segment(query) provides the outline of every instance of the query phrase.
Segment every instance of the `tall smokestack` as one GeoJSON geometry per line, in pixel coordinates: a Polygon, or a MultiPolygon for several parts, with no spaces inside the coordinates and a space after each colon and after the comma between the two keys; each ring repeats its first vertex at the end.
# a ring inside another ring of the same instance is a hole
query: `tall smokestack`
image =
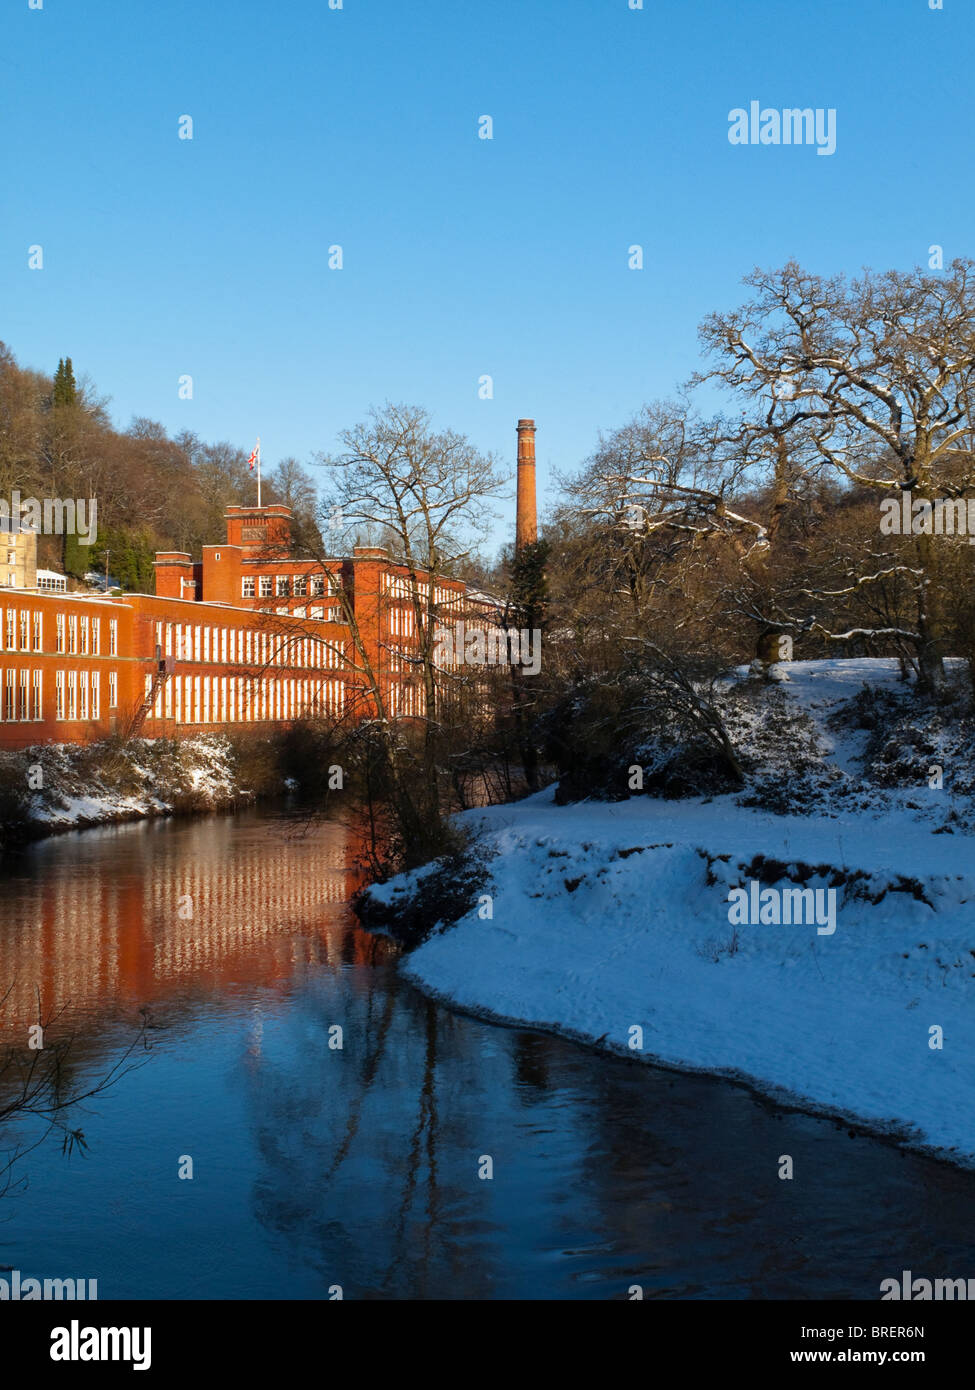
{"type": "Polygon", "coordinates": [[[535,424],[533,419],[520,419],[518,423],[516,541],[516,550],[537,540],[536,482],[535,467],[535,424]]]}

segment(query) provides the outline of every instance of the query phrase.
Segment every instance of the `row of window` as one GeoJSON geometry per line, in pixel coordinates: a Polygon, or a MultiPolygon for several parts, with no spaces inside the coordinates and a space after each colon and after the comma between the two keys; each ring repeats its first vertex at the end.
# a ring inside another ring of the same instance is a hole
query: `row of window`
{"type": "Polygon", "coordinates": [[[418,681],[407,680],[391,682],[387,698],[388,713],[392,716],[420,717],[425,711],[425,691],[418,681]]]}
{"type": "Polygon", "coordinates": [[[8,668],[5,673],[0,713],[4,722],[34,720],[41,720],[43,716],[42,695],[42,674],[40,670],[30,670],[23,669],[16,671],[12,668],[8,668]]]}
{"type": "MultiPolygon", "coordinates": [[[[291,612],[291,616],[297,618],[304,618],[309,617],[313,619],[324,620],[332,622],[342,621],[342,611],[340,607],[331,607],[327,609],[323,606],[314,604],[308,607],[303,605],[295,607],[291,612]]],[[[262,609],[263,612],[274,612],[274,609],[262,609]]]]}
{"type": "Polygon", "coordinates": [[[395,598],[408,598],[413,597],[408,576],[397,575],[384,571],[381,577],[381,591],[395,598]]]}
{"type": "MultiPolygon", "coordinates": [[[[70,669],[66,671],[59,670],[55,672],[55,718],[60,721],[97,720],[101,717],[101,672],[70,669]]],[[[115,710],[118,705],[118,678],[117,671],[108,671],[108,707],[115,710]]]]}
{"type": "MultiPolygon", "coordinates": [[[[102,650],[102,619],[83,613],[68,613],[60,612],[55,615],[56,631],[56,651],[61,654],[100,655],[102,650]]],[[[42,610],[6,607],[0,625],[0,650],[39,653],[44,652],[44,615],[42,610]]],[[[110,619],[108,623],[109,655],[118,655],[118,619],[110,619]]]]}
{"type": "Polygon", "coordinates": [[[48,574],[38,573],[36,577],[36,586],[39,591],[57,593],[65,593],[67,589],[67,582],[65,577],[54,573],[48,574]]]}
{"type": "Polygon", "coordinates": [[[333,595],[340,591],[339,576],[329,571],[327,576],[323,574],[303,575],[274,575],[246,576],[242,578],[242,598],[297,597],[323,597],[327,592],[333,595]]]}
{"type": "MultiPolygon", "coordinates": [[[[55,671],[55,718],[62,721],[97,720],[101,717],[102,682],[100,671],[72,670],[55,671]]],[[[10,668],[3,673],[2,698],[0,705],[0,716],[4,722],[41,721],[44,717],[43,694],[43,673],[40,669],[10,668]]],[[[108,706],[116,709],[118,701],[118,673],[111,670],[108,674],[108,706]]]]}
{"type": "MultiPolygon", "coordinates": [[[[289,635],[230,628],[216,628],[157,622],[156,642],[168,654],[184,660],[321,668],[336,668],[341,665],[342,651],[335,646],[289,635]]],[[[56,633],[55,651],[59,654],[97,656],[102,654],[102,619],[83,613],[60,612],[55,615],[56,633]]],[[[44,615],[40,610],[18,609],[6,608],[0,624],[0,650],[39,653],[44,651],[44,615]]],[[[108,656],[117,656],[119,646],[118,619],[108,620],[108,656]]],[[[312,607],[310,616],[317,619],[325,616],[323,608],[312,607]]],[[[305,610],[299,608],[293,616],[306,617],[305,610]]]]}
{"type": "MultiPolygon", "coordinates": [[[[381,578],[381,591],[393,598],[410,599],[414,596],[409,576],[399,575],[384,571],[381,578]]],[[[434,584],[434,601],[438,608],[458,603],[463,596],[461,592],[434,584]]],[[[426,598],[427,590],[423,577],[418,575],[418,588],[421,599],[426,598]]]]}
{"type": "MultiPolygon", "coordinates": [[[[56,652],[61,653],[87,655],[101,655],[101,619],[87,614],[56,613],[56,652]]],[[[109,656],[118,656],[118,620],[113,618],[108,621],[109,639],[109,656]]]]}
{"type": "Polygon", "coordinates": [[[398,674],[406,672],[411,673],[416,671],[419,659],[416,651],[408,648],[402,648],[390,645],[386,648],[388,672],[398,674]]]}
{"type": "MultiPolygon", "coordinates": [[[[248,677],[176,676],[164,682],[156,695],[153,717],[189,724],[285,721],[312,714],[341,714],[344,707],[345,682],[337,679],[320,681],[304,678],[260,680],[248,677]]],[[[152,677],[146,676],[146,697],[151,693],[152,677]]]]}
{"type": "Polygon", "coordinates": [[[395,636],[413,636],[415,629],[415,610],[411,607],[391,607],[388,617],[390,633],[395,636]]]}
{"type": "Polygon", "coordinates": [[[3,649],[10,651],[32,651],[39,652],[43,650],[43,619],[40,611],[24,609],[18,610],[11,607],[5,610],[2,631],[3,649]]]}
{"type": "MultiPolygon", "coordinates": [[[[261,680],[249,677],[176,676],[165,681],[156,696],[153,716],[188,724],[287,721],[306,715],[341,714],[345,705],[345,682],[340,679],[321,680],[298,678],[261,680]]],[[[102,672],[83,669],[56,670],[55,675],[55,719],[64,722],[96,720],[101,718],[102,672]]],[[[43,673],[40,669],[10,668],[3,673],[0,716],[4,722],[41,721],[43,717],[43,673]]],[[[423,688],[410,681],[393,683],[388,696],[392,715],[418,715],[423,712],[423,688]]],[[[118,672],[109,670],[107,683],[108,709],[118,708],[118,672]]],[[[152,676],[145,676],[146,697],[151,693],[152,676]]]]}
{"type": "MultiPolygon", "coordinates": [[[[286,615],[293,618],[308,618],[332,622],[342,621],[342,611],[340,607],[332,607],[326,608],[322,605],[311,604],[313,605],[299,605],[290,610],[286,615]]],[[[280,611],[272,607],[262,607],[259,611],[266,614],[274,614],[280,611]]]]}
{"type": "Polygon", "coordinates": [[[172,656],[178,660],[208,663],[336,669],[344,663],[342,647],[310,637],[249,628],[222,627],[156,622],[156,644],[165,656],[172,656]]]}

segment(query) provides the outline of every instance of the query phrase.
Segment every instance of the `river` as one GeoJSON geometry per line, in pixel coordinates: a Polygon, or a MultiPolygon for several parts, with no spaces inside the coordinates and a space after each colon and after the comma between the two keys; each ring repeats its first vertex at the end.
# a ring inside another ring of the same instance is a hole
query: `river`
{"type": "MultiPolygon", "coordinates": [[[[356,876],[353,832],[335,822],[303,827],[270,810],[196,820],[147,822],[51,837],[9,857],[3,873],[0,927],[0,991],[13,986],[0,1017],[3,1045],[23,1049],[38,1008],[63,1010],[45,1038],[72,1037],[68,1067],[73,1084],[96,1083],[117,1060],[147,1017],[149,1050],[135,1054],[140,1063],[71,1117],[88,1147],[67,1157],[54,1137],[18,1164],[19,1185],[0,1199],[0,1264],[33,1276],[98,1279],[98,1298],[308,1298],[625,1299],[637,1285],[645,1298],[878,1298],[880,1280],[906,1268],[930,1275],[970,1273],[975,1175],[860,1135],[828,1120],[783,1110],[724,1080],[675,1074],[527,1030],[498,1027],[445,1010],[400,979],[393,945],[358,929],[347,906],[356,876]],[[793,1157],[795,1178],[779,1180],[778,1158],[793,1157]]],[[[0,1136],[5,1148],[36,1133],[26,1124],[0,1136]]]]}

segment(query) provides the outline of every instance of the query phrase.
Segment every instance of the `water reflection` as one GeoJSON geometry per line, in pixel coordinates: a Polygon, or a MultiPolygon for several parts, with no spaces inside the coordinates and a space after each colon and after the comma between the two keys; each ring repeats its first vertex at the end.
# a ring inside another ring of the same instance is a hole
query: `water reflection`
{"type": "Polygon", "coordinates": [[[44,1014],[67,1003],[90,1014],[131,1004],[152,1005],[194,991],[288,984],[298,964],[336,964],[375,956],[376,939],[350,925],[346,902],[363,875],[354,866],[355,831],[335,823],[308,835],[300,822],[236,823],[232,817],[214,817],[191,827],[160,822],[90,831],[46,841],[18,855],[6,880],[0,943],[0,979],[13,986],[0,1020],[0,1033],[17,1036],[37,1016],[38,994],[44,1014]]]}
{"type": "Polygon", "coordinates": [[[783,1112],[726,1083],[606,1058],[551,1036],[498,1028],[446,1011],[400,980],[390,944],[355,928],[345,904],[357,880],[354,831],[331,823],[297,836],[277,820],[255,815],[69,835],[24,851],[4,881],[0,980],[17,982],[1,1023],[10,1039],[36,1014],[35,983],[47,1007],[72,1003],[63,1023],[79,1035],[72,1066],[94,1076],[145,1005],[159,1023],[149,1065],[118,1083],[85,1127],[93,1148],[84,1165],[66,1163],[48,1147],[31,1156],[31,1188],[1,1213],[0,1262],[50,1275],[69,1269],[99,1278],[104,1297],[325,1297],[338,1284],[349,1298],[621,1298],[637,1283],[648,1297],[876,1297],[880,1279],[905,1267],[968,1276],[972,1262],[975,1177],[847,1133],[827,1121],[783,1112]],[[176,1159],[194,1156],[194,1182],[176,1181],[176,1159]],[[796,1180],[778,1180],[778,1156],[793,1155],[796,1180]]]}

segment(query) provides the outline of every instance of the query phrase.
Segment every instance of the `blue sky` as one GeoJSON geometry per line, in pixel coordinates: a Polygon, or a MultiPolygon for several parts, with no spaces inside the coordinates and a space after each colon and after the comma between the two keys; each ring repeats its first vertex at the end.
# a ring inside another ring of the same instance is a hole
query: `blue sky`
{"type": "Polygon", "coordinates": [[[945,0],[942,12],[922,0],[650,0],[638,11],[621,0],[344,0],[340,11],[319,0],[126,0],[5,0],[1,18],[0,334],[23,363],[51,371],[64,353],[97,382],[119,426],[136,414],[249,447],[260,432],[266,463],[336,448],[338,432],[385,398],[421,404],[513,467],[517,417],[535,416],[543,503],[555,468],[572,470],[594,446],[598,430],[621,423],[645,401],[668,394],[698,366],[697,325],[706,312],[740,302],[742,274],[795,257],[819,272],[924,264],[934,242],[950,257],[975,252],[971,182],[973,8],[968,0],[945,0]],[[756,99],[764,106],[836,108],[837,153],[823,158],[812,147],[731,146],[727,113],[756,99]],[[629,245],[644,246],[644,270],[627,269],[629,245]],[[44,246],[44,270],[26,268],[31,244],[44,246]],[[194,400],[178,400],[178,378],[193,375],[194,400]],[[328,246],[343,246],[344,269],[328,270],[328,246]],[[494,140],[477,139],[479,116],[493,117],[494,140]],[[193,141],[177,139],[179,117],[193,116],[193,141]],[[481,375],[493,377],[494,399],[477,398],[481,375]]]}

